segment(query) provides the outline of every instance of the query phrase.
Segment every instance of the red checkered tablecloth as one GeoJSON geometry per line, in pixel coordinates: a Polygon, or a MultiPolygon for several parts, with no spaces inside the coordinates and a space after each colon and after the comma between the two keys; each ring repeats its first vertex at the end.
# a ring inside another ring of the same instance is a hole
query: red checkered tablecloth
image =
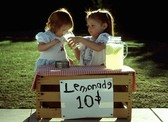
{"type": "Polygon", "coordinates": [[[36,78],[38,75],[43,76],[61,76],[78,75],[86,75],[93,74],[91,75],[96,74],[117,74],[132,73],[134,74],[133,77],[134,77],[133,86],[133,91],[135,91],[136,90],[135,73],[136,75],[135,70],[128,66],[123,66],[122,70],[114,70],[108,69],[104,66],[70,66],[70,68],[65,68],[59,69],[61,68],[55,68],[55,66],[53,65],[48,65],[44,66],[41,66],[37,68],[37,71],[35,76],[34,79],[32,86],[32,90],[35,90],[35,86],[36,78]]]}
{"type": "Polygon", "coordinates": [[[41,66],[37,68],[37,75],[46,76],[53,76],[57,75],[62,76],[67,75],[65,76],[70,75],[75,75],[90,74],[110,74],[127,73],[134,72],[136,71],[131,68],[127,66],[123,66],[122,70],[112,70],[108,69],[104,66],[72,66],[69,68],[65,68],[59,69],[61,68],[55,68],[55,66],[51,65],[47,66],[41,66]]]}

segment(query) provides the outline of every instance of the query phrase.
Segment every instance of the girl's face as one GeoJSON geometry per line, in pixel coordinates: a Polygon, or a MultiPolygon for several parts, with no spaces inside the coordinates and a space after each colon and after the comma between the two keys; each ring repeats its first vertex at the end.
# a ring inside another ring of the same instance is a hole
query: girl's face
{"type": "Polygon", "coordinates": [[[59,37],[61,37],[67,32],[68,32],[69,29],[71,29],[71,25],[64,25],[60,27],[61,28],[57,30],[55,34],[59,37]]]}
{"type": "Polygon", "coordinates": [[[87,22],[88,30],[89,34],[95,39],[97,39],[100,33],[101,35],[102,31],[103,33],[104,31],[107,27],[107,23],[101,23],[100,21],[93,19],[89,18],[88,20],[87,18],[87,22]]]}

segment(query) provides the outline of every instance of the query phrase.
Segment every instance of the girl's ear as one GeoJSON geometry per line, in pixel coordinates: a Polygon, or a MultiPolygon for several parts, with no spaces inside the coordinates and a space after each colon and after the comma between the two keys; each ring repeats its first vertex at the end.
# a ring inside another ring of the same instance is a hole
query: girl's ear
{"type": "Polygon", "coordinates": [[[104,31],[106,29],[108,25],[106,24],[108,23],[103,23],[103,25],[104,31]]]}

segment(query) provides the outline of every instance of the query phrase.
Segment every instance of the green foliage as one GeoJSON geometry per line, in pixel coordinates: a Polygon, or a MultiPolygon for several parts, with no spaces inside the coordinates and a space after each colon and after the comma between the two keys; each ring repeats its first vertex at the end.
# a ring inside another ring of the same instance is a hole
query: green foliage
{"type": "MultiPolygon", "coordinates": [[[[35,92],[31,91],[31,87],[34,75],[34,65],[40,53],[37,50],[37,45],[35,41],[29,42],[20,42],[2,41],[0,44],[0,102],[0,108],[35,108],[35,92]]],[[[142,108],[140,107],[148,108],[163,107],[168,108],[168,81],[167,77],[168,77],[168,70],[162,67],[166,67],[165,62],[160,63],[152,58],[146,58],[147,55],[154,55],[153,51],[147,51],[143,52],[145,44],[143,43],[138,43],[134,41],[127,41],[129,52],[128,56],[125,59],[125,64],[135,69],[136,73],[136,80],[137,90],[133,94],[133,108],[142,108]]],[[[72,50],[67,47],[67,51],[69,56],[74,60],[75,64],[78,64],[78,62],[75,58],[72,50]]]]}

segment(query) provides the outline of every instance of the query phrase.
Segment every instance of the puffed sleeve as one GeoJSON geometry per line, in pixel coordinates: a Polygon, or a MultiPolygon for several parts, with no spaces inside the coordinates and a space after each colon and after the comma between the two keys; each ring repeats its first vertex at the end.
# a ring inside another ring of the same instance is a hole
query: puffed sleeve
{"type": "Polygon", "coordinates": [[[50,40],[48,36],[43,32],[39,32],[35,37],[35,40],[36,38],[37,42],[41,42],[46,43],[50,42],[50,40]]]}
{"type": "Polygon", "coordinates": [[[98,42],[103,43],[105,43],[106,44],[109,39],[110,35],[111,34],[105,33],[103,33],[99,35],[96,41],[98,44],[98,42]]]}

